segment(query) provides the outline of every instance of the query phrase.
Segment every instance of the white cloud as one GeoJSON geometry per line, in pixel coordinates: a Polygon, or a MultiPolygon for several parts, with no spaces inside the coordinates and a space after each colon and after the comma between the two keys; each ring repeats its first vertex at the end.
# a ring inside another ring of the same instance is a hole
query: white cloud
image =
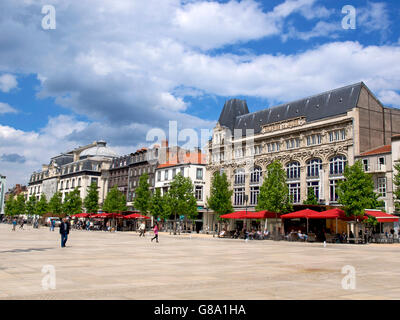
{"type": "Polygon", "coordinates": [[[4,74],[0,76],[0,89],[2,92],[6,92],[6,93],[13,89],[17,87],[18,83],[15,76],[11,74],[4,74]]]}
{"type": "Polygon", "coordinates": [[[19,112],[8,104],[6,103],[0,102],[0,114],[12,113],[16,113],[19,112]]]}
{"type": "Polygon", "coordinates": [[[381,90],[379,93],[378,98],[385,104],[391,105],[396,107],[399,108],[400,108],[400,94],[397,92],[393,90],[381,90]]]}
{"type": "Polygon", "coordinates": [[[211,2],[206,1],[195,3],[189,3],[178,9],[174,18],[173,23],[175,28],[174,35],[179,39],[190,45],[204,49],[209,49],[219,47],[227,44],[258,39],[267,36],[278,34],[279,30],[276,24],[276,16],[264,13],[260,8],[260,4],[252,0],[247,0],[239,1],[233,0],[225,3],[211,2]]]}
{"type": "Polygon", "coordinates": [[[390,25],[390,20],[388,11],[386,3],[380,2],[368,2],[366,7],[364,7],[357,9],[357,24],[358,24],[357,28],[361,29],[366,32],[380,31],[384,33],[387,32],[390,25]]]}

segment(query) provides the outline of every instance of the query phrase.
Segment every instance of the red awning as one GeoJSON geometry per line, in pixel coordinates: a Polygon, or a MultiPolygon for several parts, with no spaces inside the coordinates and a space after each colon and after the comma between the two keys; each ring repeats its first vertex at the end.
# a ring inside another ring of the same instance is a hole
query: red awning
{"type": "Polygon", "coordinates": [[[238,212],[228,213],[230,214],[221,215],[220,218],[227,219],[244,219],[244,218],[246,215],[246,211],[236,211],[238,212]]]}
{"type": "Polygon", "coordinates": [[[281,218],[282,219],[286,219],[303,218],[313,218],[311,217],[318,214],[318,212],[310,209],[305,209],[303,210],[302,210],[286,214],[282,215],[281,218]]]}
{"type": "Polygon", "coordinates": [[[378,219],[377,220],[377,221],[382,223],[393,222],[397,222],[399,219],[399,217],[385,213],[381,211],[369,210],[365,210],[365,214],[368,216],[373,216],[378,219]]]}
{"type": "Polygon", "coordinates": [[[70,217],[79,218],[86,218],[90,216],[90,214],[86,213],[81,213],[73,215],[70,217]]]}
{"type": "Polygon", "coordinates": [[[275,213],[270,211],[264,210],[263,211],[253,212],[248,212],[247,218],[252,219],[259,219],[276,218],[276,217],[280,218],[280,214],[275,213]]]}
{"type": "Polygon", "coordinates": [[[118,213],[99,213],[101,214],[97,214],[90,216],[93,218],[123,218],[123,215],[118,213]]]}
{"type": "Polygon", "coordinates": [[[150,219],[150,217],[145,216],[135,213],[133,214],[132,214],[124,216],[125,219],[150,219]]]}

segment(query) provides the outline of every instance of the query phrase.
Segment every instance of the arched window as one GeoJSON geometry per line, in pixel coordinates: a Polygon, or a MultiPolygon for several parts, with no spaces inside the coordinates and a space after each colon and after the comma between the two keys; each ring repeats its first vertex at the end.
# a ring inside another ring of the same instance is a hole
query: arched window
{"type": "Polygon", "coordinates": [[[322,171],[322,160],[317,158],[316,158],[308,161],[307,162],[307,177],[319,177],[320,171],[321,169],[322,171]]]}
{"type": "Polygon", "coordinates": [[[80,187],[81,185],[81,178],[78,178],[78,181],[77,186],[80,187]]]}
{"type": "Polygon", "coordinates": [[[237,185],[245,184],[245,171],[242,167],[241,169],[238,169],[235,171],[234,184],[237,185]]]}
{"type": "Polygon", "coordinates": [[[290,179],[299,179],[300,177],[300,163],[296,161],[290,163],[286,165],[287,174],[287,178],[290,179]]]}
{"type": "Polygon", "coordinates": [[[66,183],[66,189],[69,189],[69,180],[67,180],[66,183]]]}
{"type": "Polygon", "coordinates": [[[343,174],[346,164],[347,160],[345,156],[340,155],[338,156],[332,157],[330,160],[330,174],[332,175],[336,175],[343,174]]]}
{"type": "Polygon", "coordinates": [[[72,179],[72,188],[75,188],[75,179],[72,179]]]}
{"type": "Polygon", "coordinates": [[[256,166],[256,168],[255,166],[251,172],[250,177],[250,183],[255,184],[259,184],[262,176],[262,171],[260,167],[256,166]]]}

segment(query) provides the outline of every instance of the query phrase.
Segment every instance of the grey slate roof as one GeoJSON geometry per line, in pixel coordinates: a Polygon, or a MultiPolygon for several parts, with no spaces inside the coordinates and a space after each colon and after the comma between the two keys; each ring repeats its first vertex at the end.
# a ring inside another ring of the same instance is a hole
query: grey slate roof
{"type": "Polygon", "coordinates": [[[232,99],[226,102],[220,116],[219,121],[220,125],[227,127],[233,132],[234,129],[242,129],[244,134],[247,129],[254,129],[255,134],[261,132],[261,127],[272,123],[299,117],[304,116],[308,122],[343,114],[357,106],[359,96],[361,89],[364,84],[361,82],[359,83],[336,89],[312,96],[299,100],[284,104],[268,108],[257,112],[249,113],[247,105],[245,100],[232,99]]]}

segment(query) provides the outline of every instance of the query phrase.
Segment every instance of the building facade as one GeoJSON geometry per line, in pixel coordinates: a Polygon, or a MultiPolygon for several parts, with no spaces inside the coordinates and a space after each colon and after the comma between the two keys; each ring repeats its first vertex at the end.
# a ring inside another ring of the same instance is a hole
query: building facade
{"type": "Polygon", "coordinates": [[[101,205],[105,198],[108,188],[107,172],[113,159],[119,157],[114,151],[107,147],[106,142],[102,141],[96,141],[91,144],[81,147],[75,149],[52,158],[49,165],[43,165],[41,172],[34,172],[31,176],[28,186],[28,197],[33,195],[39,200],[41,193],[45,194],[48,201],[57,191],[61,192],[63,202],[66,195],[77,187],[79,189],[81,198],[84,199],[87,194],[87,190],[91,183],[96,183],[99,191],[99,204],[101,205]]]}
{"type": "Polygon", "coordinates": [[[180,174],[185,177],[189,177],[193,184],[193,190],[197,203],[197,208],[198,214],[194,222],[197,231],[203,230],[203,219],[207,209],[206,204],[205,191],[206,193],[206,155],[202,153],[200,149],[196,149],[193,151],[186,151],[180,148],[181,156],[179,156],[175,153],[167,155],[167,160],[165,163],[159,164],[155,172],[155,189],[160,189],[162,197],[168,192],[171,183],[176,175],[180,174]]]}
{"type": "MultiPolygon", "coordinates": [[[[367,151],[390,143],[393,135],[400,133],[400,110],[384,107],[364,83],[359,83],[256,112],[250,113],[245,100],[232,99],[226,102],[223,109],[208,146],[207,186],[211,184],[212,173],[224,171],[227,175],[233,190],[232,202],[235,210],[241,210],[247,207],[251,210],[256,206],[262,179],[268,165],[275,160],[280,161],[286,172],[290,195],[294,204],[301,204],[307,197],[307,190],[311,187],[320,203],[328,205],[337,205],[337,186],[339,181],[344,179],[343,175],[345,166],[353,164],[357,156],[367,151]],[[247,196],[248,202],[244,202],[247,196]]],[[[215,220],[211,215],[205,219],[211,228],[215,220]]]]}
{"type": "Polygon", "coordinates": [[[108,188],[109,190],[115,186],[126,195],[127,203],[128,210],[134,210],[135,191],[139,184],[140,176],[146,173],[149,176],[148,181],[151,190],[154,189],[155,179],[155,172],[159,159],[159,146],[156,145],[152,148],[142,148],[133,153],[120,157],[114,159],[108,171],[108,188]]]}

